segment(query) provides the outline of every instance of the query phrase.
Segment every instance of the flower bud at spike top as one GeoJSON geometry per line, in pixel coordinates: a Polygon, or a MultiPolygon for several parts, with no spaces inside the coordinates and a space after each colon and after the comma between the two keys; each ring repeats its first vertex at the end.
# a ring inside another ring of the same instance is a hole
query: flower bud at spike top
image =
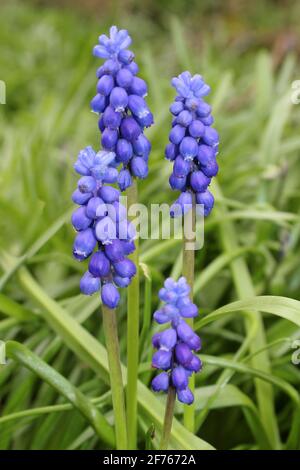
{"type": "MultiPolygon", "coordinates": [[[[214,120],[211,114],[211,107],[204,101],[204,97],[210,92],[210,88],[199,74],[192,76],[190,72],[186,71],[172,79],[172,86],[177,90],[177,97],[170,107],[170,111],[174,118],[169,137],[170,142],[166,147],[165,154],[167,159],[173,162],[173,172],[169,180],[170,185],[173,190],[189,192],[196,195],[196,203],[204,205],[204,216],[210,215],[213,205],[213,197],[208,189],[212,178],[218,174],[218,164],[216,160],[218,152],[219,137],[217,132],[212,126],[214,120]],[[181,160],[189,162],[189,166],[184,166],[181,160]]],[[[176,211],[172,208],[172,217],[182,215],[182,211],[176,211]]]]}
{"type": "Polygon", "coordinates": [[[78,187],[72,195],[72,201],[80,206],[72,213],[72,226],[78,232],[74,241],[73,252],[75,258],[79,261],[83,261],[90,257],[88,270],[80,280],[80,289],[83,294],[90,295],[100,291],[103,304],[112,309],[118,305],[120,298],[118,289],[129,285],[136,271],[136,266],[126,257],[136,249],[133,240],[135,232],[127,220],[126,208],[119,203],[120,194],[119,190],[106,184],[114,183],[118,177],[118,173],[116,169],[116,153],[105,150],[97,153],[91,147],[87,147],[79,153],[78,158],[74,165],[75,170],[81,176],[78,183],[78,187]],[[123,237],[118,236],[122,231],[123,237]]]}
{"type": "Polygon", "coordinates": [[[154,313],[154,318],[158,324],[169,324],[168,328],[153,335],[152,342],[153,346],[157,351],[153,354],[152,366],[163,371],[154,377],[152,381],[152,389],[156,392],[168,392],[170,384],[175,388],[178,400],[185,404],[190,405],[194,400],[193,394],[188,387],[188,381],[191,374],[199,372],[202,368],[201,360],[192,352],[200,350],[201,346],[201,341],[199,337],[187,323],[184,318],[193,317],[197,308],[191,301],[189,297],[190,287],[183,276],[177,282],[170,278],[165,281],[164,286],[159,292],[159,298],[163,303],[162,307],[154,313]],[[182,314],[182,309],[185,309],[185,317],[182,314]]]}
{"type": "Polygon", "coordinates": [[[93,52],[94,56],[104,60],[103,65],[97,71],[98,82],[96,95],[91,102],[91,109],[100,115],[99,122],[99,128],[102,135],[101,143],[104,150],[115,152],[115,166],[123,174],[115,179],[121,191],[125,191],[133,182],[132,176],[143,180],[148,174],[148,158],[151,148],[150,144],[144,135],[144,129],[153,125],[153,116],[145,100],[147,93],[147,85],[144,80],[137,76],[138,67],[134,60],[134,53],[127,49],[131,43],[131,38],[126,30],[119,30],[115,25],[110,28],[109,36],[103,35],[99,36],[99,44],[94,47],[93,52]],[[142,161],[136,159],[142,156],[142,161]]]}

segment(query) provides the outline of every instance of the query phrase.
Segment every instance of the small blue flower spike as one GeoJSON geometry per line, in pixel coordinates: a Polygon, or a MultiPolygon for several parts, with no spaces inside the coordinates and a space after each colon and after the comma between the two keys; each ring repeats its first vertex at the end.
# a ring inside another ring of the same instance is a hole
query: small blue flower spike
{"type": "MultiPolygon", "coordinates": [[[[169,134],[170,143],[166,146],[165,153],[166,158],[173,162],[173,171],[169,180],[171,188],[186,193],[195,194],[196,203],[204,205],[204,215],[208,216],[214,206],[214,198],[208,188],[212,179],[218,172],[217,156],[218,152],[219,138],[217,131],[212,127],[214,120],[211,114],[211,107],[202,99],[210,92],[210,88],[199,74],[192,76],[189,71],[185,71],[177,77],[173,78],[171,83],[178,93],[175,100],[170,107],[170,111],[173,115],[172,128],[169,134]]],[[[189,210],[189,205],[185,210],[186,198],[178,197],[171,209],[171,216],[176,217],[189,210]]]]}
{"type": "Polygon", "coordinates": [[[152,379],[152,389],[156,392],[167,392],[171,385],[175,388],[178,400],[185,404],[191,404],[194,400],[193,394],[188,387],[189,378],[192,374],[200,371],[202,367],[201,360],[192,352],[201,350],[201,341],[199,337],[186,322],[184,318],[192,318],[198,315],[198,310],[196,305],[192,303],[189,297],[190,288],[185,278],[181,277],[177,282],[170,278],[165,281],[164,286],[159,292],[159,299],[164,302],[163,307],[154,313],[154,318],[158,324],[171,324],[168,328],[161,332],[154,334],[152,341],[153,346],[157,351],[153,354],[152,366],[163,371],[152,379]]]}
{"type": "Polygon", "coordinates": [[[126,30],[118,30],[116,26],[111,26],[109,37],[105,35],[99,36],[99,44],[94,47],[93,52],[95,56],[105,60],[104,64],[97,69],[97,95],[91,100],[91,109],[99,115],[99,127],[101,134],[101,144],[104,150],[115,155],[115,168],[122,166],[117,182],[121,191],[125,191],[132,183],[132,176],[143,180],[148,174],[148,161],[151,145],[149,141],[144,134],[144,129],[153,124],[153,117],[144,98],[147,94],[147,86],[144,80],[137,76],[138,67],[134,60],[134,53],[127,49],[131,42],[131,38],[126,30]]]}
{"type": "Polygon", "coordinates": [[[72,197],[73,202],[79,206],[72,214],[72,224],[77,233],[74,243],[73,250],[74,257],[80,262],[90,258],[88,269],[80,280],[80,289],[83,294],[91,295],[100,290],[103,304],[112,309],[118,305],[120,298],[118,287],[127,287],[136,272],[136,268],[133,262],[127,259],[127,255],[134,251],[135,230],[132,224],[127,221],[126,209],[119,201],[120,192],[115,188],[107,185],[118,181],[119,175],[115,167],[116,163],[115,153],[106,150],[96,153],[90,145],[80,152],[74,166],[77,173],[81,176],[72,197]]]}

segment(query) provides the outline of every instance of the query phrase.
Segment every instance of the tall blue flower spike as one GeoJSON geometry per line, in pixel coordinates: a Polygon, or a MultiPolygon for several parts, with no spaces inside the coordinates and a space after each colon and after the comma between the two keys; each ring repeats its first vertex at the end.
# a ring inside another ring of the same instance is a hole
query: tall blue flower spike
{"type": "Polygon", "coordinates": [[[81,279],[80,286],[82,294],[91,295],[100,290],[102,301],[108,308],[114,308],[118,305],[120,297],[117,287],[127,287],[136,272],[136,266],[126,256],[134,251],[135,230],[132,224],[128,222],[126,209],[119,201],[120,192],[115,188],[108,185],[117,181],[118,175],[116,157],[113,152],[105,151],[96,152],[89,146],[80,152],[74,166],[77,173],[81,176],[72,197],[73,202],[79,206],[73,213],[72,222],[74,229],[78,232],[74,242],[73,251],[74,256],[77,260],[82,261],[90,257],[88,269],[81,279]]]}
{"type": "Polygon", "coordinates": [[[199,337],[186,322],[184,318],[192,318],[198,315],[198,310],[196,305],[192,303],[189,296],[190,288],[185,278],[181,277],[177,282],[170,278],[165,281],[164,286],[159,292],[159,298],[164,303],[163,307],[154,313],[154,319],[159,324],[164,324],[169,323],[169,327],[161,332],[154,334],[152,341],[153,347],[158,350],[153,354],[152,367],[163,370],[152,381],[152,389],[156,392],[168,392],[169,387],[173,386],[176,390],[178,400],[188,405],[193,403],[194,399],[193,393],[188,387],[189,376],[201,370],[202,364],[200,359],[192,352],[201,350],[201,341],[199,337]]]}
{"type": "Polygon", "coordinates": [[[99,114],[99,127],[101,134],[101,143],[104,150],[114,153],[116,166],[121,166],[117,181],[121,191],[126,190],[132,183],[132,176],[143,179],[148,175],[148,161],[151,145],[142,131],[153,124],[153,116],[148,107],[144,98],[147,94],[147,86],[144,80],[137,76],[138,66],[134,61],[134,53],[127,49],[131,42],[131,38],[126,30],[119,30],[113,25],[110,29],[110,36],[103,35],[99,36],[99,44],[94,47],[93,52],[95,56],[105,60],[104,64],[97,69],[97,93],[91,102],[91,108],[94,112],[99,114]]]}
{"type": "Polygon", "coordinates": [[[192,194],[195,194],[196,203],[204,205],[204,215],[208,216],[214,206],[214,197],[208,189],[211,180],[218,172],[217,156],[218,152],[219,138],[217,131],[212,127],[214,120],[211,114],[211,107],[202,99],[210,92],[210,88],[199,74],[192,76],[189,71],[185,71],[177,77],[173,78],[171,83],[178,93],[169,110],[173,114],[172,128],[169,135],[170,143],[166,146],[165,155],[168,160],[173,161],[173,171],[170,177],[169,182],[172,189],[181,191],[181,194],[171,209],[171,216],[177,216],[190,208],[192,203],[192,194]]]}

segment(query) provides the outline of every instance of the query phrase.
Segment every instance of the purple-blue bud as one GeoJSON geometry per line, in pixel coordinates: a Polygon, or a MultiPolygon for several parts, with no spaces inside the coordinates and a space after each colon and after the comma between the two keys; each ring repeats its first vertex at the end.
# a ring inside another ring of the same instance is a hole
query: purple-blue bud
{"type": "Polygon", "coordinates": [[[207,145],[201,144],[203,145],[199,145],[198,149],[198,153],[197,158],[200,164],[205,166],[206,165],[213,159],[215,158],[215,150],[211,147],[207,145]]]}
{"type": "Polygon", "coordinates": [[[181,126],[178,124],[173,127],[169,134],[169,138],[170,142],[176,145],[179,145],[183,138],[184,138],[186,130],[186,128],[181,126]]]}
{"type": "Polygon", "coordinates": [[[73,192],[72,196],[72,200],[75,204],[82,205],[87,203],[92,196],[94,194],[90,193],[83,193],[77,189],[73,192]]]}
{"type": "Polygon", "coordinates": [[[119,70],[117,74],[116,79],[118,86],[124,88],[129,88],[131,84],[133,79],[133,75],[130,71],[130,70],[122,68],[122,69],[119,70]]]}
{"type": "Polygon", "coordinates": [[[131,158],[133,154],[132,144],[128,141],[125,139],[119,139],[116,146],[116,152],[117,160],[123,163],[128,163],[131,158]]]}
{"type": "Polygon", "coordinates": [[[212,209],[214,205],[214,198],[210,191],[209,190],[205,190],[207,191],[201,192],[196,194],[196,200],[197,204],[201,204],[204,205],[204,215],[207,216],[208,216],[212,209]]]}
{"type": "Polygon", "coordinates": [[[153,123],[154,122],[153,115],[151,112],[146,113],[145,111],[145,113],[142,117],[138,117],[138,115],[136,118],[139,124],[142,128],[146,128],[150,127],[153,123]]]}
{"type": "Polygon", "coordinates": [[[120,295],[116,287],[111,283],[107,283],[102,286],[101,293],[101,297],[103,304],[107,306],[108,308],[112,309],[116,308],[118,304],[120,299],[120,295]]]}
{"type": "Polygon", "coordinates": [[[135,248],[135,244],[134,241],[121,240],[123,244],[123,248],[125,256],[126,255],[128,255],[134,252],[135,248]]]}
{"type": "Polygon", "coordinates": [[[118,140],[118,131],[113,129],[107,128],[106,128],[103,133],[102,136],[101,141],[103,148],[107,149],[108,150],[114,150],[116,144],[118,140]]]}
{"type": "Polygon", "coordinates": [[[84,176],[78,180],[78,188],[80,192],[85,193],[90,193],[94,191],[95,191],[97,184],[96,185],[96,180],[91,176],[84,176]]]}
{"type": "Polygon", "coordinates": [[[101,115],[98,121],[98,127],[101,133],[102,132],[103,132],[105,128],[105,126],[103,120],[103,115],[101,115]]]}
{"type": "Polygon", "coordinates": [[[85,206],[81,206],[74,211],[71,218],[72,224],[76,231],[81,231],[86,229],[91,225],[92,221],[87,215],[85,206]]]}
{"type": "Polygon", "coordinates": [[[191,167],[190,161],[186,160],[180,155],[178,155],[175,160],[174,163],[173,170],[173,174],[177,177],[181,178],[185,177],[189,174],[191,167]]]}
{"type": "Polygon", "coordinates": [[[213,158],[205,165],[201,166],[201,169],[204,174],[208,177],[213,177],[217,175],[219,169],[218,164],[215,158],[213,158]]]}
{"type": "Polygon", "coordinates": [[[103,115],[103,123],[106,128],[117,130],[120,125],[122,118],[122,117],[121,113],[115,111],[112,106],[108,106],[104,112],[103,115]]]}
{"type": "Polygon", "coordinates": [[[195,111],[197,108],[199,104],[199,99],[193,97],[185,100],[185,105],[186,109],[190,110],[191,111],[195,111]]]}
{"type": "Polygon", "coordinates": [[[128,98],[128,106],[131,112],[136,116],[140,118],[142,118],[148,114],[150,113],[150,112],[147,105],[145,101],[141,96],[133,94],[130,94],[128,98]]]}
{"type": "Polygon", "coordinates": [[[161,333],[160,340],[160,347],[165,348],[163,349],[169,350],[173,349],[175,345],[177,340],[177,336],[176,331],[172,328],[168,328],[161,333]]]}
{"type": "Polygon", "coordinates": [[[118,112],[120,112],[124,111],[128,104],[128,96],[126,92],[123,88],[119,87],[114,87],[110,95],[110,103],[114,110],[118,112]]]}
{"type": "Polygon", "coordinates": [[[123,49],[123,50],[120,51],[118,55],[118,59],[121,63],[125,65],[129,65],[134,59],[134,54],[132,51],[123,49]]]}
{"type": "Polygon", "coordinates": [[[187,369],[194,372],[199,372],[199,369],[200,371],[202,367],[202,363],[201,361],[197,356],[193,355],[191,360],[186,366],[187,369]]]}
{"type": "Polygon", "coordinates": [[[100,277],[106,277],[109,275],[110,271],[110,263],[108,259],[105,255],[103,251],[96,251],[92,256],[89,263],[89,271],[93,276],[100,277]]]}
{"type": "Polygon", "coordinates": [[[189,137],[184,137],[180,144],[180,145],[179,149],[182,156],[187,159],[192,159],[197,155],[198,151],[198,146],[197,142],[194,138],[187,136],[189,137]]]}
{"type": "Polygon", "coordinates": [[[136,273],[136,268],[134,264],[130,259],[125,258],[121,260],[114,263],[114,269],[117,275],[124,277],[132,278],[136,273]]]}
{"type": "Polygon", "coordinates": [[[187,318],[193,318],[197,316],[198,314],[198,309],[196,305],[194,303],[190,302],[189,304],[181,307],[180,309],[180,313],[182,317],[187,318]]]}
{"type": "Polygon", "coordinates": [[[170,316],[165,311],[161,310],[157,310],[154,314],[153,317],[155,321],[159,324],[163,324],[169,322],[170,320],[170,316]]]}
{"type": "Polygon", "coordinates": [[[179,322],[176,329],[177,329],[177,333],[179,337],[182,341],[186,342],[191,338],[193,337],[194,333],[193,329],[183,320],[179,322]]]}
{"type": "Polygon", "coordinates": [[[177,360],[181,365],[185,366],[188,364],[189,364],[193,357],[193,355],[189,347],[184,343],[180,343],[176,345],[175,350],[175,355],[177,360]]]}
{"type": "Polygon", "coordinates": [[[197,139],[203,136],[205,128],[204,124],[201,121],[197,120],[193,120],[189,126],[189,132],[190,136],[197,139]]]}
{"type": "Polygon", "coordinates": [[[114,239],[111,243],[106,245],[104,250],[105,252],[106,257],[112,262],[116,262],[122,260],[124,257],[124,253],[123,246],[122,242],[118,239],[114,239]]]}
{"type": "Polygon", "coordinates": [[[111,204],[119,199],[120,193],[117,189],[109,186],[103,186],[99,189],[98,193],[100,197],[101,198],[102,198],[105,203],[107,203],[111,204]]]}
{"type": "Polygon", "coordinates": [[[152,367],[159,369],[166,370],[167,370],[171,367],[172,352],[163,350],[160,349],[154,353],[152,360],[152,367]]]}
{"type": "Polygon", "coordinates": [[[186,110],[184,110],[180,112],[176,119],[176,123],[184,127],[188,127],[192,122],[193,118],[192,114],[188,111],[186,110]]]}
{"type": "Polygon", "coordinates": [[[98,94],[91,100],[90,104],[91,110],[97,113],[102,113],[104,110],[106,106],[106,97],[102,95],[98,94]]]}
{"type": "Polygon", "coordinates": [[[98,220],[95,226],[95,233],[97,240],[102,242],[104,244],[110,243],[110,241],[115,239],[117,235],[116,232],[116,226],[114,222],[110,219],[111,218],[107,216],[99,220],[98,220]]]}
{"type": "Polygon", "coordinates": [[[132,61],[132,62],[124,67],[125,68],[131,71],[132,74],[135,75],[139,72],[139,68],[137,64],[135,63],[137,62],[132,61]]]}
{"type": "Polygon", "coordinates": [[[148,173],[148,166],[144,159],[141,157],[133,157],[130,163],[130,166],[132,174],[137,177],[141,179],[143,179],[147,177],[148,173]]]}
{"type": "Polygon", "coordinates": [[[182,366],[176,366],[172,371],[172,382],[174,386],[177,390],[181,390],[185,389],[188,385],[188,378],[187,374],[185,370],[182,366]]]}
{"type": "Polygon", "coordinates": [[[147,95],[147,86],[146,82],[142,79],[138,77],[134,77],[131,83],[130,89],[130,93],[133,94],[138,95],[143,97],[147,95]]]}
{"type": "Polygon", "coordinates": [[[119,174],[117,169],[112,167],[107,167],[107,168],[103,177],[103,180],[102,180],[104,183],[113,184],[117,182],[118,178],[118,174],[119,174]]]}
{"type": "Polygon", "coordinates": [[[151,148],[151,144],[144,134],[140,134],[138,138],[132,143],[134,154],[140,156],[148,156],[150,152],[151,148]]]}
{"type": "Polygon", "coordinates": [[[205,117],[210,114],[211,110],[211,106],[202,100],[199,103],[198,107],[196,112],[199,117],[205,117]]]}
{"type": "Polygon", "coordinates": [[[212,146],[214,146],[218,145],[219,141],[219,137],[218,133],[214,128],[206,126],[204,134],[202,138],[205,144],[212,146]]]}
{"type": "Polygon", "coordinates": [[[165,152],[165,156],[168,160],[173,161],[177,156],[179,152],[178,153],[178,148],[175,144],[171,143],[169,143],[166,147],[165,152]]]}
{"type": "Polygon", "coordinates": [[[200,118],[202,123],[206,126],[210,126],[214,123],[214,119],[212,115],[208,115],[210,116],[200,118]]]}
{"type": "Polygon", "coordinates": [[[188,192],[182,192],[179,196],[177,200],[178,204],[180,204],[183,210],[183,213],[186,213],[191,209],[192,205],[192,195],[191,193],[187,191],[188,192]]]}
{"type": "Polygon", "coordinates": [[[201,348],[201,341],[200,337],[196,334],[194,333],[192,337],[189,338],[186,342],[186,343],[191,349],[195,351],[199,351],[201,348]]]}
{"type": "Polygon", "coordinates": [[[101,284],[100,279],[91,275],[90,272],[85,272],[80,281],[80,289],[83,294],[87,295],[91,295],[100,290],[101,284]]]}
{"type": "Polygon", "coordinates": [[[87,229],[78,233],[74,241],[73,252],[74,257],[78,260],[81,261],[89,257],[90,255],[93,251],[97,243],[93,230],[91,228],[87,228],[87,229]]]}
{"type": "Polygon", "coordinates": [[[186,186],[186,177],[178,177],[176,176],[172,173],[170,177],[169,176],[169,181],[170,185],[173,190],[184,190],[186,186]]]}
{"type": "Polygon", "coordinates": [[[119,187],[122,192],[132,185],[132,180],[130,172],[126,169],[122,169],[119,174],[118,179],[118,183],[119,187]]]}
{"type": "Polygon", "coordinates": [[[104,75],[98,80],[97,87],[97,92],[101,94],[101,95],[108,96],[111,92],[114,86],[114,80],[112,76],[110,75],[104,75]]]}
{"type": "Polygon", "coordinates": [[[178,390],[177,395],[179,401],[187,405],[191,405],[194,401],[194,396],[190,389],[188,388],[187,388],[183,390],[178,390]]]}
{"type": "Polygon", "coordinates": [[[111,59],[107,59],[102,66],[103,75],[104,74],[108,74],[115,75],[117,72],[119,68],[119,67],[118,63],[115,60],[111,59]]]}
{"type": "Polygon", "coordinates": [[[196,192],[201,192],[205,191],[210,183],[210,178],[209,178],[201,171],[196,171],[191,174],[190,182],[192,189],[196,192]]]}
{"type": "Polygon", "coordinates": [[[159,349],[160,347],[160,342],[161,332],[159,332],[155,333],[152,337],[152,344],[154,348],[159,349]]]}
{"type": "Polygon", "coordinates": [[[163,372],[154,377],[151,383],[151,388],[152,386],[153,391],[158,392],[162,391],[167,392],[169,387],[169,375],[165,372],[163,372]]]}
{"type": "Polygon", "coordinates": [[[171,113],[176,116],[177,115],[182,111],[183,111],[184,107],[182,102],[180,101],[175,101],[175,102],[171,104],[170,108],[169,108],[171,113]]]}
{"type": "Polygon", "coordinates": [[[121,123],[120,129],[122,137],[127,140],[131,142],[132,142],[137,139],[141,132],[141,128],[137,122],[133,117],[129,116],[124,118],[123,119],[121,123]]]}
{"type": "Polygon", "coordinates": [[[124,277],[126,278],[119,276],[113,276],[113,280],[115,284],[119,287],[124,288],[128,286],[130,284],[131,280],[130,278],[124,277]]]}

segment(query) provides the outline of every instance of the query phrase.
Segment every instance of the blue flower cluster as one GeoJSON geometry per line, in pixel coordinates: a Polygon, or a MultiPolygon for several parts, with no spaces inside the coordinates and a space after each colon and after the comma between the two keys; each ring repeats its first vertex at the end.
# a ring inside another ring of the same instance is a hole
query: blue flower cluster
{"type": "MultiPolygon", "coordinates": [[[[167,146],[165,152],[166,158],[174,162],[172,175],[169,180],[172,190],[180,190],[181,194],[175,203],[180,213],[188,211],[192,204],[192,194],[195,193],[196,203],[204,205],[204,215],[208,216],[214,206],[214,197],[208,189],[212,177],[218,173],[218,165],[216,159],[218,151],[219,137],[217,131],[211,126],[214,120],[211,114],[211,107],[202,99],[210,92],[210,88],[199,74],[192,76],[189,71],[185,71],[177,77],[172,79],[172,85],[176,90],[178,94],[170,107],[170,111],[174,116],[169,137],[170,142],[167,146]]],[[[171,216],[176,215],[176,211],[171,210],[171,216]]]]}
{"type": "Polygon", "coordinates": [[[165,281],[164,286],[159,293],[160,300],[164,302],[163,307],[154,313],[154,319],[160,324],[171,323],[171,327],[153,335],[152,342],[153,346],[158,350],[153,354],[152,366],[163,371],[156,376],[152,381],[152,389],[157,392],[162,391],[167,392],[171,385],[176,389],[178,400],[185,404],[189,404],[193,403],[194,399],[193,393],[188,387],[189,378],[192,374],[197,372],[202,368],[202,364],[199,358],[191,351],[199,351],[201,348],[201,341],[199,337],[186,322],[183,318],[192,318],[198,315],[198,310],[196,305],[189,299],[190,288],[185,278],[181,277],[177,282],[170,278],[165,281]]]}
{"type": "Polygon", "coordinates": [[[132,184],[132,177],[145,178],[148,173],[148,159],[151,148],[151,144],[142,131],[153,124],[153,116],[144,99],[147,94],[147,86],[144,80],[137,76],[138,67],[134,60],[134,54],[126,48],[131,44],[131,39],[126,30],[119,30],[113,25],[110,29],[110,38],[103,34],[99,38],[99,45],[95,46],[93,51],[94,55],[105,60],[104,64],[97,69],[97,93],[91,102],[91,109],[100,115],[99,122],[99,128],[102,135],[101,140],[102,148],[110,152],[114,152],[117,165],[123,165],[118,177],[118,185],[122,192],[132,184]]]}
{"type": "Polygon", "coordinates": [[[133,262],[125,257],[136,249],[134,244],[135,230],[132,224],[128,222],[126,209],[119,201],[120,193],[118,189],[104,183],[115,183],[118,176],[114,152],[105,151],[95,152],[92,147],[87,147],[79,153],[74,169],[81,175],[77,187],[72,196],[73,202],[79,206],[72,214],[72,225],[78,233],[74,241],[73,252],[75,258],[80,261],[90,258],[88,270],[80,280],[80,289],[83,294],[90,295],[101,290],[102,302],[110,308],[115,308],[118,304],[120,297],[117,287],[126,287],[136,272],[136,268],[133,262]]]}

